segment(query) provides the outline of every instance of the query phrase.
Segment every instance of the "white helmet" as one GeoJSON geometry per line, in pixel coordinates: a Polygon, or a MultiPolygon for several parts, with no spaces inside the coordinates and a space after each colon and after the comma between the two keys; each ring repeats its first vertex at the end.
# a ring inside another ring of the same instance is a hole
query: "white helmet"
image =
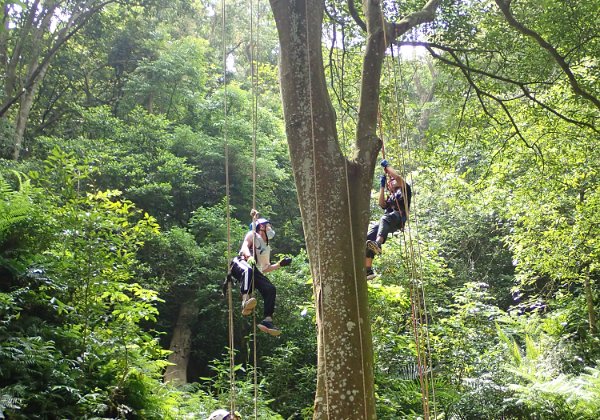
{"type": "Polygon", "coordinates": [[[260,218],[255,221],[256,232],[257,231],[258,233],[259,229],[259,226],[265,224],[271,224],[270,220],[269,220],[265,218],[260,218]]]}
{"type": "Polygon", "coordinates": [[[208,420],[230,420],[230,414],[227,410],[221,409],[219,409],[210,414],[208,420]]]}

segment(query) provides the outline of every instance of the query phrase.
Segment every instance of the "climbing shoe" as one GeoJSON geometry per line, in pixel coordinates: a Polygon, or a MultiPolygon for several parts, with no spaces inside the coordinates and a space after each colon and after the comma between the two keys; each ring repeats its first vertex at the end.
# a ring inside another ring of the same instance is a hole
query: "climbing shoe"
{"type": "Polygon", "coordinates": [[[243,302],[242,305],[242,314],[243,316],[247,316],[251,314],[256,306],[257,302],[256,298],[251,297],[243,302]]]}
{"type": "Polygon", "coordinates": [[[258,324],[258,328],[263,332],[267,333],[273,336],[278,336],[281,334],[281,330],[273,325],[273,323],[269,321],[263,320],[258,324]]]}
{"type": "Polygon", "coordinates": [[[381,245],[376,241],[368,240],[366,244],[368,249],[369,249],[376,255],[377,255],[381,254],[382,250],[381,245]]]}
{"type": "Polygon", "coordinates": [[[369,280],[370,280],[376,277],[377,275],[372,268],[367,268],[366,271],[366,279],[369,280]]]}

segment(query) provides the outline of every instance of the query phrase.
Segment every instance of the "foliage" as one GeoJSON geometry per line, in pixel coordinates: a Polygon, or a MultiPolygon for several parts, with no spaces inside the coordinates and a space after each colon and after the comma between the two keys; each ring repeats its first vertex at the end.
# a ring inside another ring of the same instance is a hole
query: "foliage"
{"type": "MultiPolygon", "coordinates": [[[[275,226],[274,254],[295,256],[292,266],[268,274],[279,290],[275,319],[284,332],[280,339],[257,335],[260,418],[311,418],[316,372],[315,314],[300,217],[284,133],[277,80],[278,46],[270,17],[257,22],[258,85],[254,87],[250,68],[252,41],[245,32],[251,22],[246,6],[228,2],[225,32],[220,29],[221,9],[213,2],[154,1],[141,3],[113,2],[95,13],[54,55],[30,107],[21,162],[1,162],[0,181],[0,414],[12,418],[197,418],[230,404],[226,356],[228,308],[220,289],[229,257],[235,254],[248,224],[248,210],[256,205],[275,226]],[[186,299],[197,305],[190,377],[209,379],[177,389],[160,382],[179,304],[186,299]],[[232,212],[230,239],[225,222],[227,186],[232,212]],[[228,157],[229,186],[225,185],[225,153],[228,157]],[[227,69],[223,69],[223,40],[228,54],[227,69]]],[[[599,418],[599,337],[593,316],[598,304],[599,210],[597,107],[571,87],[570,80],[546,50],[508,25],[493,1],[443,2],[436,21],[404,40],[435,42],[452,50],[432,49],[437,58],[399,48],[387,56],[381,94],[381,133],[388,159],[407,176],[415,192],[410,222],[405,234],[390,238],[374,265],[381,278],[370,283],[369,296],[378,418],[388,419],[422,417],[421,388],[416,378],[415,345],[411,322],[411,292],[422,292],[426,303],[436,409],[439,418],[599,418]],[[447,61],[457,60],[471,68],[466,73],[447,61]]],[[[583,89],[598,96],[598,1],[566,2],[511,2],[513,14],[556,48],[583,89]]],[[[328,4],[327,43],[337,37],[337,45],[323,50],[344,155],[353,156],[348,139],[355,134],[358,109],[351,105],[359,96],[364,38],[340,4],[328,4]]],[[[24,25],[30,3],[5,3],[8,26],[0,30],[3,73],[3,105],[26,86],[27,70],[39,51],[45,58],[76,4],[63,2],[56,28],[39,26],[40,43],[24,25]]],[[[252,321],[240,317],[234,292],[237,391],[243,415],[251,417],[254,403],[252,321]]],[[[1,155],[12,153],[18,100],[0,120],[1,155]]],[[[386,4],[385,17],[398,16],[419,8],[421,1],[386,4]]]]}
{"type": "Polygon", "coordinates": [[[568,364],[570,349],[562,343],[544,333],[539,333],[534,336],[525,335],[522,345],[499,329],[499,335],[509,356],[510,365],[506,368],[510,376],[497,379],[506,381],[504,385],[514,393],[514,397],[504,400],[507,406],[515,406],[529,415],[539,415],[549,418],[555,418],[592,419],[598,417],[600,408],[597,402],[598,392],[598,370],[594,367],[586,367],[584,371],[579,374],[570,374],[563,372],[568,364]]]}
{"type": "MultiPolygon", "coordinates": [[[[55,174],[56,178],[44,196],[30,195],[29,206],[46,214],[48,227],[36,239],[46,239],[37,254],[28,257],[29,267],[14,277],[2,294],[3,322],[0,326],[2,370],[3,410],[13,418],[56,416],[75,417],[85,414],[122,416],[135,413],[150,418],[162,418],[166,405],[154,397],[160,387],[156,380],[165,363],[160,360],[165,356],[153,336],[139,328],[139,323],[155,320],[157,293],[139,286],[131,277],[137,265],[136,253],[145,239],[156,233],[157,225],[151,217],[135,209],[131,202],[117,200],[119,192],[109,191],[78,195],[69,187],[80,181],[71,158],[55,149],[52,159],[46,162],[47,173],[36,174],[36,179],[47,179],[48,174],[55,174]]],[[[3,246],[7,246],[6,239],[20,227],[14,222],[5,231],[3,246]]],[[[11,194],[16,197],[15,204],[19,204],[19,195],[11,194]]],[[[23,252],[16,247],[13,252],[23,252]]]]}
{"type": "Polygon", "coordinates": [[[212,370],[217,374],[209,378],[203,378],[211,393],[213,394],[220,405],[214,408],[230,407],[233,401],[235,404],[236,410],[244,417],[253,415],[253,413],[257,413],[261,419],[275,420],[282,419],[282,417],[268,408],[268,404],[273,402],[266,398],[263,381],[256,385],[253,383],[254,373],[252,370],[245,371],[239,364],[235,366],[233,370],[243,375],[236,375],[235,386],[229,381],[230,375],[230,369],[229,365],[216,359],[211,366],[212,370]],[[231,395],[233,385],[234,387],[235,396],[231,395]],[[255,392],[259,395],[259,399],[255,399],[255,392]]]}

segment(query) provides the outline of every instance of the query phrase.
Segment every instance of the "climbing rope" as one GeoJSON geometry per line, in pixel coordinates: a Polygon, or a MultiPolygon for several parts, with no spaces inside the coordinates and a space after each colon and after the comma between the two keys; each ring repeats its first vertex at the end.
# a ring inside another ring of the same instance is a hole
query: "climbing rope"
{"type": "MultiPolygon", "coordinates": [[[[416,354],[420,385],[422,394],[422,403],[425,420],[430,419],[429,398],[429,380],[424,377],[429,370],[427,365],[431,360],[431,353],[427,323],[428,319],[426,308],[426,302],[422,279],[423,269],[420,248],[415,252],[409,216],[406,180],[401,190],[404,197],[404,212],[407,218],[406,223],[409,229],[408,241],[405,230],[403,230],[404,252],[404,260],[407,261],[411,280],[409,288],[411,307],[411,319],[416,348],[416,354]],[[426,346],[422,342],[426,340],[426,346]]],[[[396,124],[392,124],[394,137],[400,142],[403,131],[399,135],[397,131],[398,127],[403,127],[398,110],[400,102],[399,96],[396,66],[393,66],[394,94],[395,102],[392,107],[392,112],[395,116],[396,124]]],[[[378,112],[378,122],[382,144],[382,155],[385,160],[385,137],[383,133],[383,124],[381,112],[378,112]]],[[[406,159],[402,145],[399,143],[400,156],[403,172],[406,172],[406,159]]],[[[435,395],[433,379],[433,374],[431,371],[431,380],[432,394],[434,398],[434,414],[435,412],[435,395]]],[[[406,122],[406,106],[403,95],[402,100],[402,111],[406,122]]],[[[382,27],[385,28],[384,10],[380,6],[382,27]]],[[[411,159],[410,152],[410,144],[406,140],[406,146],[409,160],[411,159]]],[[[389,50],[394,64],[394,48],[392,44],[389,50]]],[[[415,211],[415,227],[417,222],[415,200],[411,200],[415,211]]],[[[388,43],[386,34],[384,31],[384,41],[387,50],[388,43]]],[[[398,54],[398,67],[401,71],[400,54],[398,54]]],[[[396,205],[399,210],[400,205],[396,196],[396,205]]],[[[390,61],[385,59],[388,66],[390,61]]]]}
{"type": "MultiPolygon", "coordinates": [[[[251,117],[252,123],[252,148],[253,152],[252,169],[252,210],[256,209],[257,161],[257,120],[258,98],[258,62],[257,58],[258,38],[259,8],[260,4],[258,0],[255,7],[254,1],[250,0],[250,53],[252,105],[251,117]],[[254,18],[255,8],[257,17],[256,24],[254,18]]],[[[257,325],[256,310],[254,310],[252,320],[253,327],[252,331],[253,353],[253,378],[254,400],[254,417],[258,420],[258,375],[257,368],[258,364],[257,353],[257,325]]],[[[252,214],[252,254],[255,259],[257,254],[255,241],[256,233],[256,221],[258,217],[258,212],[252,214]]],[[[251,288],[250,298],[255,295],[255,267],[252,267],[251,288]]]]}
{"type": "MultiPolygon", "coordinates": [[[[429,395],[429,387],[431,387],[434,416],[436,411],[435,388],[432,369],[427,366],[431,366],[431,349],[428,324],[428,317],[425,292],[423,285],[423,266],[422,255],[418,238],[418,223],[417,200],[413,198],[414,230],[416,236],[414,240],[411,228],[411,222],[407,220],[410,234],[403,233],[403,240],[405,244],[405,259],[409,264],[409,269],[412,280],[410,284],[411,304],[411,314],[416,347],[420,382],[422,391],[424,415],[425,419],[430,418],[429,395]]],[[[406,122],[406,103],[402,95],[402,102],[399,98],[398,73],[402,79],[402,66],[399,50],[397,55],[397,64],[393,66],[395,107],[393,107],[396,119],[395,127],[404,127],[398,109],[402,109],[402,114],[406,122]],[[398,107],[401,102],[402,108],[398,107]]],[[[394,135],[398,140],[401,154],[402,167],[407,168],[407,160],[412,161],[410,142],[405,131],[401,129],[399,135],[396,131],[394,135]],[[402,146],[401,141],[405,142],[406,156],[402,146]]],[[[391,62],[395,64],[393,45],[391,49],[391,62]]],[[[408,203],[405,199],[405,210],[408,215],[408,203]]],[[[410,179],[412,185],[412,174],[410,179]]]]}
{"type": "Polygon", "coordinates": [[[227,58],[226,39],[225,35],[226,15],[225,0],[222,0],[221,4],[222,12],[222,27],[223,81],[224,85],[223,102],[223,111],[224,115],[223,130],[224,155],[225,159],[226,211],[227,239],[227,251],[226,268],[227,276],[226,280],[227,288],[228,310],[229,351],[229,359],[230,369],[229,373],[230,387],[230,412],[236,412],[235,364],[234,330],[233,313],[232,284],[229,272],[229,264],[231,260],[231,227],[230,194],[229,165],[229,150],[227,134],[228,110],[227,105],[227,91],[226,74],[227,58]]]}
{"type": "MultiPolygon", "coordinates": [[[[232,294],[232,284],[229,271],[229,264],[232,258],[231,245],[231,226],[229,160],[228,129],[228,111],[226,74],[227,64],[226,33],[226,9],[225,0],[221,1],[222,18],[222,28],[223,80],[224,84],[223,97],[223,108],[224,112],[223,135],[225,162],[226,208],[227,232],[227,291],[228,309],[229,348],[230,370],[229,374],[230,384],[230,412],[236,412],[235,352],[234,333],[234,308],[232,294]]],[[[252,208],[256,209],[256,197],[257,127],[257,90],[258,76],[254,69],[256,64],[255,48],[258,43],[258,36],[254,37],[254,1],[250,0],[250,30],[252,94],[252,141],[253,145],[252,174],[252,208]]],[[[254,411],[254,418],[258,419],[258,381],[257,374],[256,315],[253,310],[253,330],[252,334],[253,348],[254,411]]],[[[258,213],[253,213],[251,227],[253,234],[252,238],[253,256],[256,256],[255,235],[255,229],[258,213]]],[[[251,290],[250,297],[254,296],[254,269],[251,269],[251,290]]],[[[256,10],[258,16],[258,6],[256,10]]]]}

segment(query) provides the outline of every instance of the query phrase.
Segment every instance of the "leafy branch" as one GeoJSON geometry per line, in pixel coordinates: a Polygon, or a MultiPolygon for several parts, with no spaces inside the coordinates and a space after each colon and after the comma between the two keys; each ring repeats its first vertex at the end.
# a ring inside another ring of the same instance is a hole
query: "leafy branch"
{"type": "Polygon", "coordinates": [[[511,0],[494,0],[504,15],[508,23],[519,32],[524,35],[534,39],[541,47],[548,51],[550,55],[559,66],[567,77],[572,90],[578,95],[593,103],[596,108],[600,109],[600,99],[583,89],[574,75],[564,57],[560,55],[556,48],[547,41],[539,34],[518,21],[511,12],[510,6],[511,0]]]}

